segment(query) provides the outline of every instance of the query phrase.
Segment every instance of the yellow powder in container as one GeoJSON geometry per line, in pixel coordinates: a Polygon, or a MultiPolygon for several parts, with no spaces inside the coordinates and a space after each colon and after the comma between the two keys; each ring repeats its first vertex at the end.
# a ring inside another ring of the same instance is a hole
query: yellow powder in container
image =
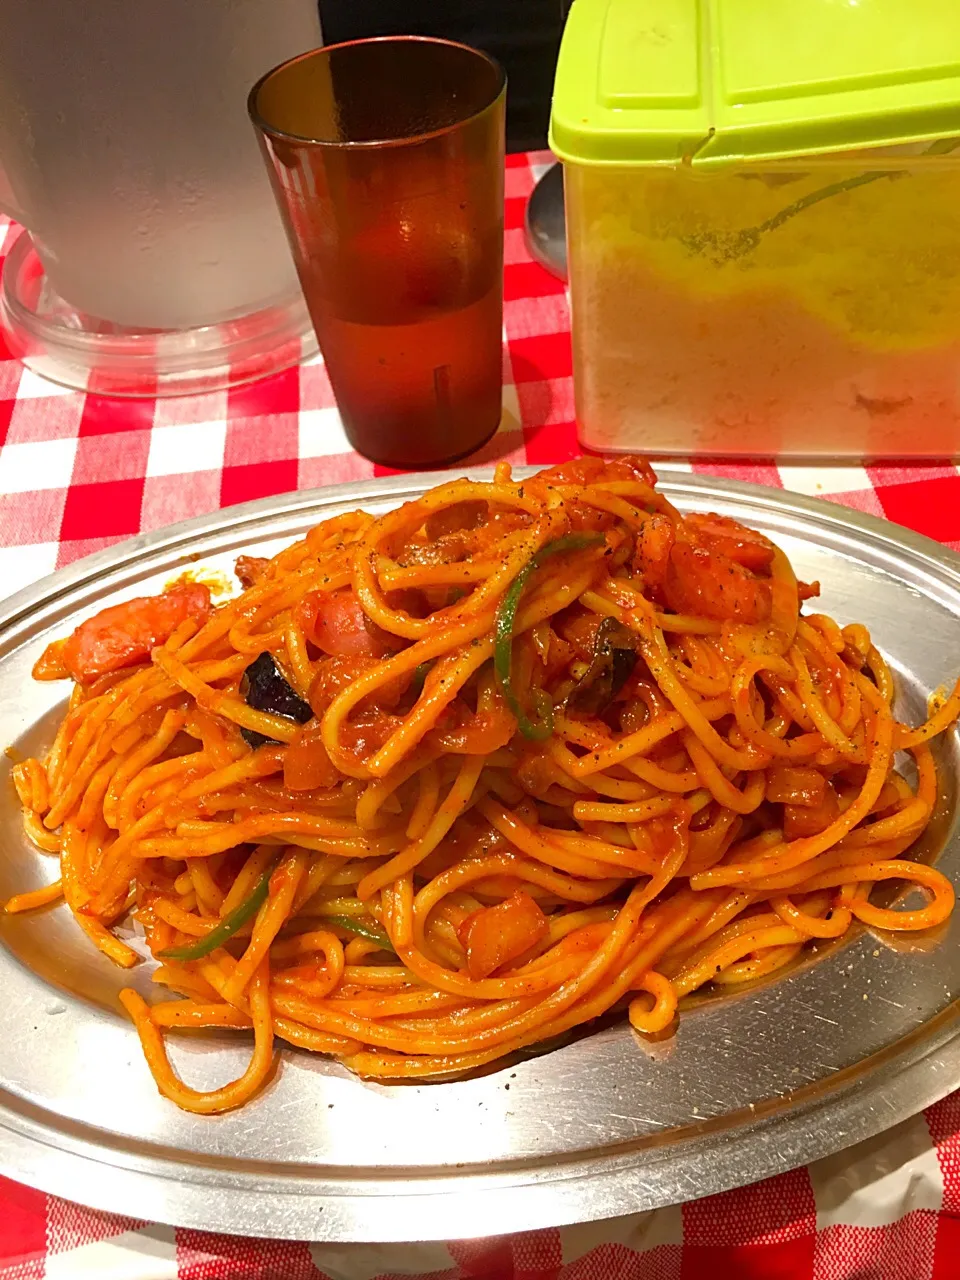
{"type": "Polygon", "coordinates": [[[584,443],[597,448],[643,448],[660,452],[820,454],[953,453],[960,445],[960,162],[939,158],[899,171],[813,163],[809,169],[703,176],[673,169],[595,170],[567,167],[578,416],[584,443]]]}

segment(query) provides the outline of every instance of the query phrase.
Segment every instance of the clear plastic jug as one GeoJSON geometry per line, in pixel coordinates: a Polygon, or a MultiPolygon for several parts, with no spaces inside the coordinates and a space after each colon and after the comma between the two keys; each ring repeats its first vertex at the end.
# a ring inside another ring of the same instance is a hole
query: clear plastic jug
{"type": "Polygon", "coordinates": [[[2,310],[28,364],[46,344],[45,357],[66,365],[51,375],[72,383],[97,375],[100,389],[122,391],[126,372],[153,373],[170,391],[238,380],[266,370],[278,344],[298,359],[309,327],[289,250],[244,105],[252,83],[274,64],[321,43],[316,0],[98,0],[93,4],[64,5],[58,0],[6,0],[0,7],[0,207],[30,232],[9,256],[3,282],[2,310]]]}

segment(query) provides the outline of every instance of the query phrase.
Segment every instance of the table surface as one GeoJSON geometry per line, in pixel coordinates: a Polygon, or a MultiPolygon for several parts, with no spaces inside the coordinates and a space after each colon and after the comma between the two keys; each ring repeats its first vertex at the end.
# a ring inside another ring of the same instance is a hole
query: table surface
{"type": "MultiPolygon", "coordinates": [[[[712,1280],[948,1280],[960,1276],[960,1093],[896,1129],[838,1156],[746,1188],[678,1207],[590,1226],[483,1241],[384,1248],[315,1246],[238,1239],[158,1226],[82,1208],[0,1178],[0,1280],[88,1277],[95,1280],[355,1280],[428,1275],[435,1280],[676,1280],[707,1276],[712,1280]]],[[[250,499],[387,473],[349,450],[322,363],[318,359],[243,388],[189,398],[120,400],[60,388],[28,372],[11,358],[0,333],[0,596],[132,534],[250,499]]],[[[468,463],[553,463],[577,455],[568,308],[563,286],[530,260],[522,240],[524,203],[550,157],[538,154],[508,157],[506,194],[503,417],[498,434],[468,463]]],[[[690,469],[803,492],[890,519],[960,549],[960,473],[954,464],[795,467],[764,458],[733,466],[697,459],[690,469]]],[[[19,229],[0,218],[0,265],[19,229]]]]}

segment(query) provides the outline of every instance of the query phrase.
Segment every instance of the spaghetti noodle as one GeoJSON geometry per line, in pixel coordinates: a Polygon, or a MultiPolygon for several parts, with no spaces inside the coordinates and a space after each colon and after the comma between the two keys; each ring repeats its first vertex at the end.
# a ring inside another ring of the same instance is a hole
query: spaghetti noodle
{"type": "Polygon", "coordinates": [[[140,959],[113,927],[131,915],[159,963],[152,980],[171,997],[150,1006],[132,989],[121,994],[160,1092],[190,1112],[217,1113],[249,1100],[270,1075],[276,1039],[339,1058],[363,1077],[402,1079],[462,1073],[590,1022],[623,1001],[638,1033],[659,1036],[674,1024],[679,1000],[709,983],[726,988],[777,972],[809,944],[855,929],[927,930],[948,918],[955,894],[942,873],[908,856],[933,811],[938,783],[929,740],[952,725],[960,711],[960,685],[915,729],[896,721],[890,672],[862,625],[842,626],[805,604],[819,589],[798,582],[785,555],[765,537],[719,515],[681,515],[660,493],[645,461],[583,459],[517,483],[502,464],[490,484],[456,479],[377,519],[359,512],[328,520],[270,560],[240,559],[241,595],[217,607],[197,582],[108,609],[47,649],[34,675],[74,680],[69,707],[46,759],[22,761],[13,771],[30,838],[61,861],[58,881],[8,901],[10,913],[65,902],[94,945],[121,967],[140,959]],[[240,1079],[205,1094],[179,1080],[165,1052],[165,1035],[176,1027],[253,1029],[253,1057],[240,1079]],[[874,885],[890,879],[922,889],[923,907],[897,911],[870,901],[874,885]],[[912,782],[894,767],[898,752],[913,757],[912,782]]]}

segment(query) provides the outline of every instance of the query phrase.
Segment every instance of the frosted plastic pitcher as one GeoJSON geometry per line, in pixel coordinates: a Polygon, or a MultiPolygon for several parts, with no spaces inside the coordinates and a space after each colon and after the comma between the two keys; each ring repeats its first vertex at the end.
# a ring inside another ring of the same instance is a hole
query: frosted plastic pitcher
{"type": "Polygon", "coordinates": [[[296,273],[244,105],[250,87],[270,66],[321,43],[316,0],[98,0],[92,4],[63,4],[61,0],[5,0],[0,6],[0,208],[27,227],[45,276],[45,297],[29,300],[30,272],[21,261],[18,280],[4,279],[5,303],[35,308],[65,329],[187,332],[269,311],[274,321],[299,309],[298,325],[307,326],[296,273]]]}

